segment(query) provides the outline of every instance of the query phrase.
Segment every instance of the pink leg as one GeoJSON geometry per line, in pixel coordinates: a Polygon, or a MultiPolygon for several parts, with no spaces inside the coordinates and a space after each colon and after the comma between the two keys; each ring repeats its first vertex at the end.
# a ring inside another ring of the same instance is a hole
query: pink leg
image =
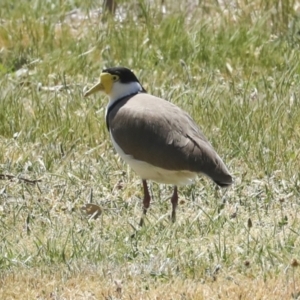
{"type": "Polygon", "coordinates": [[[173,224],[176,220],[176,209],[178,205],[178,197],[177,186],[174,186],[174,189],[173,194],[171,198],[172,208],[172,213],[171,217],[173,224]]]}
{"type": "Polygon", "coordinates": [[[147,184],[146,180],[142,180],[144,192],[143,207],[143,215],[140,221],[140,226],[143,226],[144,222],[144,216],[145,216],[150,205],[150,200],[151,200],[147,184]]]}

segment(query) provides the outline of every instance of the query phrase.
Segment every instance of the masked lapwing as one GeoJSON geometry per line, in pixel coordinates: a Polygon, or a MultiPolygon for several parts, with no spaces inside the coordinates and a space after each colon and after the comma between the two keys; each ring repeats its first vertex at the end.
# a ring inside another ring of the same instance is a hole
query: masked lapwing
{"type": "Polygon", "coordinates": [[[109,98],[105,116],[107,126],[114,148],[121,157],[142,179],[144,192],[143,207],[143,216],[140,223],[142,226],[144,217],[150,205],[150,196],[146,180],[152,180],[159,183],[170,184],[174,185],[174,190],[171,198],[172,208],[172,221],[175,221],[178,202],[178,195],[177,186],[191,183],[198,173],[206,175],[221,187],[227,187],[233,183],[233,179],[224,163],[192,118],[189,114],[170,102],[152,95],[148,94],[132,71],[123,67],[114,67],[103,70],[100,76],[100,81],[85,93],[85,97],[98,92],[104,92],[109,98]]]}

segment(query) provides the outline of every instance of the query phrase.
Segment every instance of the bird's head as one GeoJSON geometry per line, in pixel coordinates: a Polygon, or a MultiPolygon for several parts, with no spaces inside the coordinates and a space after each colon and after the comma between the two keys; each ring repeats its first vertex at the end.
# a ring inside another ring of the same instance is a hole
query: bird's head
{"type": "Polygon", "coordinates": [[[103,92],[109,96],[110,100],[115,100],[131,94],[136,93],[141,91],[146,92],[142,86],[137,78],[133,72],[127,68],[123,67],[115,67],[111,68],[104,69],[100,75],[100,81],[96,84],[83,95],[86,97],[97,92],[103,92]]]}

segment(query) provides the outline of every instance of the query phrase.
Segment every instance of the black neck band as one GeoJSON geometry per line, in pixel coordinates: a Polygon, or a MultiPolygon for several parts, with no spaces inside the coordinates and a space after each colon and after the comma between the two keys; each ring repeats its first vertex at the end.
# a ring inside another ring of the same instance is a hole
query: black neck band
{"type": "Polygon", "coordinates": [[[143,91],[139,91],[125,96],[120,98],[121,99],[117,99],[108,109],[106,115],[106,125],[109,132],[109,115],[113,108],[121,101],[125,99],[136,95],[140,93],[142,93],[145,91],[141,90],[143,91]]]}

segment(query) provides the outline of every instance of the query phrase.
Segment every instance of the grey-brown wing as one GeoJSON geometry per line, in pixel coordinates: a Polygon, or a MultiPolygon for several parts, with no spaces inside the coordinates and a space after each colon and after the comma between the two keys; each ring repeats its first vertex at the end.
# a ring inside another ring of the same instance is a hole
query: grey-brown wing
{"type": "Polygon", "coordinates": [[[147,97],[141,95],[140,98],[136,96],[122,105],[116,106],[109,116],[110,129],[114,139],[126,154],[132,155],[135,159],[147,162],[153,165],[170,170],[188,170],[205,174],[210,177],[219,185],[228,185],[232,183],[232,179],[225,165],[201,131],[188,114],[176,106],[164,100],[151,96],[147,95],[147,97]]]}

